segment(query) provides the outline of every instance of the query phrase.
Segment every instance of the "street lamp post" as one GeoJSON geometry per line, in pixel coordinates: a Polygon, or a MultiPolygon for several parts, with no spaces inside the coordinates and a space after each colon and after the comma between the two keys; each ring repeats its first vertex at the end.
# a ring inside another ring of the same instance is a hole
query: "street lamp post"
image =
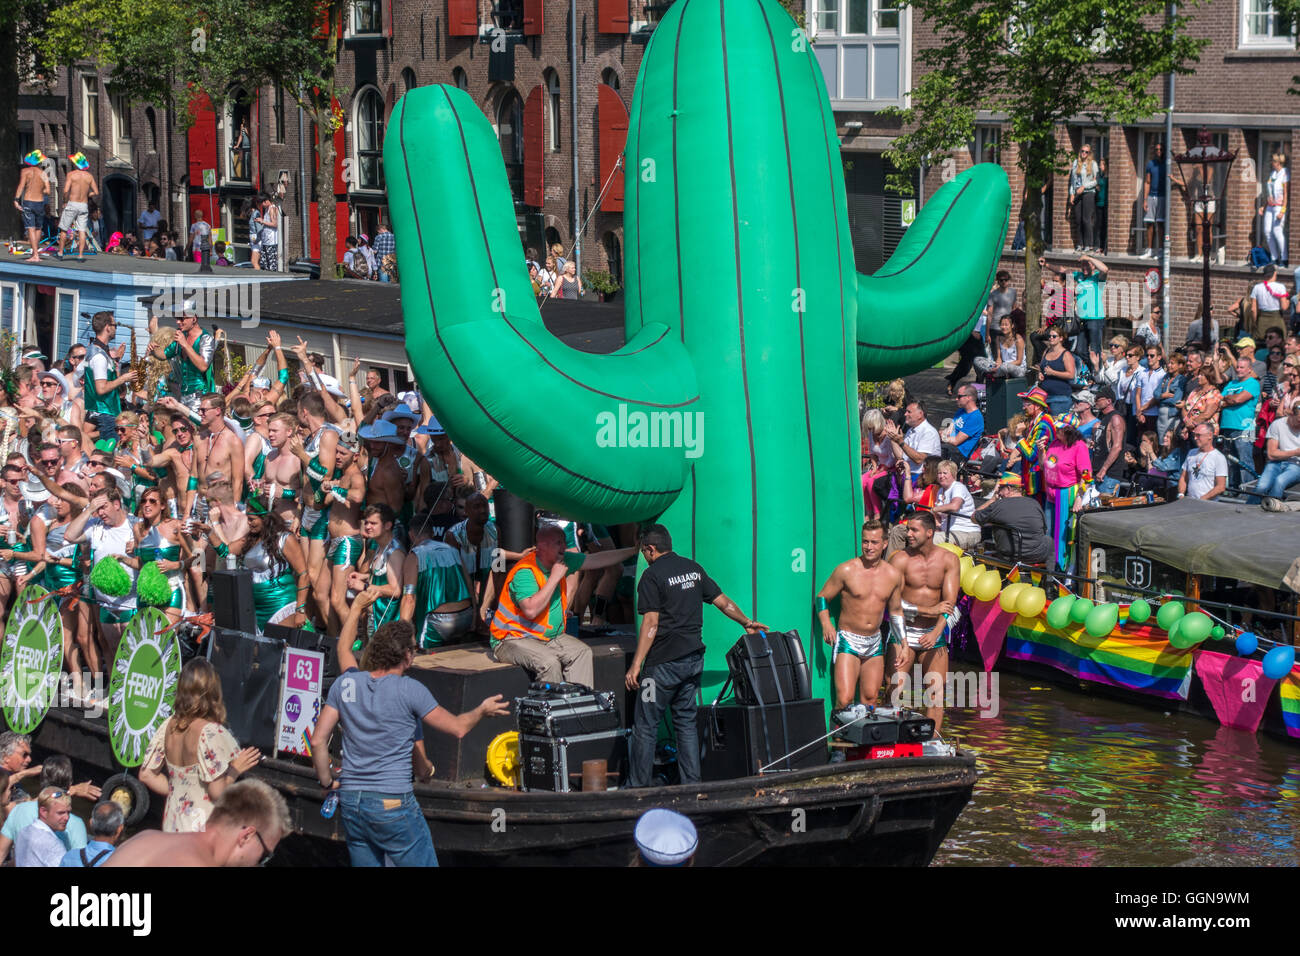
{"type": "Polygon", "coordinates": [[[1202,217],[1201,244],[1203,270],[1202,303],[1202,332],[1203,346],[1208,348],[1211,342],[1210,272],[1211,220],[1220,198],[1217,192],[1219,179],[1214,172],[1221,166],[1226,170],[1223,180],[1226,184],[1226,171],[1235,158],[1235,153],[1223,150],[1213,143],[1210,132],[1203,126],[1198,132],[1196,145],[1184,153],[1175,156],[1183,184],[1188,183],[1188,172],[1200,167],[1199,183],[1193,197],[1193,211],[1202,217]]]}

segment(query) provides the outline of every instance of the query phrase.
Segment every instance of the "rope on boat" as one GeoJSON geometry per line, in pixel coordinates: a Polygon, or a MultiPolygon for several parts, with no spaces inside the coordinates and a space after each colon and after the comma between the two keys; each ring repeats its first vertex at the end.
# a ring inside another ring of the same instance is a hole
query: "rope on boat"
{"type": "MultiPolygon", "coordinates": [[[[778,758],[759,768],[758,775],[762,775],[768,769],[811,747],[860,722],[865,720],[874,713],[874,708],[867,714],[857,717],[847,723],[837,726],[828,733],[815,739],[783,756],[778,758]]],[[[935,739],[940,739],[937,734],[935,739]]]]}

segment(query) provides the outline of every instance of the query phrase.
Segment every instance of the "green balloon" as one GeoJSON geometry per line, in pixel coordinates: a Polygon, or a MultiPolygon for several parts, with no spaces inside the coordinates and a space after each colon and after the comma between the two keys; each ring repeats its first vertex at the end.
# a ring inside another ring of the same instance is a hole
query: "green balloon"
{"type": "Polygon", "coordinates": [[[1188,613],[1178,621],[1178,630],[1180,638],[1188,642],[1188,646],[1199,644],[1209,637],[1214,626],[1211,618],[1200,611],[1188,613]]]}
{"type": "Polygon", "coordinates": [[[1128,619],[1133,622],[1139,624],[1145,623],[1151,617],[1151,606],[1145,599],[1137,598],[1130,604],[1128,615],[1128,619]]]}
{"type": "Polygon", "coordinates": [[[1069,622],[1071,605],[1076,601],[1073,595],[1063,595],[1052,602],[1046,613],[1046,620],[1049,626],[1056,629],[1064,628],[1069,622]]]}
{"type": "Polygon", "coordinates": [[[1211,635],[1214,639],[1219,640],[1226,638],[1226,632],[1224,628],[1216,625],[1212,628],[1211,635]]]}
{"type": "Polygon", "coordinates": [[[1116,628],[1118,621],[1119,608],[1117,604],[1107,603],[1096,606],[1089,611],[1084,622],[1085,630],[1090,636],[1098,638],[1104,637],[1112,632],[1116,628]]]}
{"type": "Polygon", "coordinates": [[[1157,615],[1157,623],[1159,627],[1168,631],[1175,622],[1184,616],[1185,608],[1181,602],[1171,601],[1160,606],[1157,615]]]}
{"type": "Polygon", "coordinates": [[[1070,609],[1069,616],[1072,622],[1081,624],[1085,622],[1089,614],[1095,607],[1094,602],[1089,599],[1083,598],[1077,598],[1070,609]]]}
{"type": "Polygon", "coordinates": [[[1175,647],[1181,649],[1188,649],[1194,646],[1197,642],[1189,636],[1185,627],[1185,618],[1179,618],[1173,623],[1169,629],[1168,639],[1170,644],[1175,647]]]}

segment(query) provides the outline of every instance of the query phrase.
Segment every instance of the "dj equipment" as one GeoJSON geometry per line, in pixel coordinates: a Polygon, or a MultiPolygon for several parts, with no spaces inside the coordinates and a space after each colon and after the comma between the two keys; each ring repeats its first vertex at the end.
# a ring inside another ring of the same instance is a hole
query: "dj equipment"
{"type": "Polygon", "coordinates": [[[889,708],[879,708],[836,729],[833,738],[860,746],[871,746],[885,744],[919,744],[933,738],[935,729],[934,720],[914,711],[889,708]]]}
{"type": "Polygon", "coordinates": [[[219,627],[214,629],[207,642],[209,658],[220,679],[229,729],[242,746],[255,746],[270,755],[276,752],[276,728],[279,703],[281,666],[284,654],[284,641],[219,627]]]}
{"type": "Polygon", "coordinates": [[[528,791],[568,792],[580,788],[583,762],[589,760],[605,760],[610,771],[622,775],[626,772],[629,730],[616,727],[594,733],[565,736],[547,736],[521,733],[519,739],[521,789],[528,791]]]}
{"type": "Polygon", "coordinates": [[[551,737],[561,737],[599,733],[620,728],[621,722],[613,691],[597,693],[577,685],[560,685],[567,687],[579,688],[581,692],[550,696],[544,693],[534,694],[538,684],[533,684],[527,697],[516,698],[518,727],[519,733],[551,737]]]}
{"type": "Polygon", "coordinates": [[[763,632],[743,635],[725,655],[729,671],[728,684],[734,684],[736,702],[748,705],[803,701],[811,699],[811,682],[802,644],[797,631],[785,632],[763,632]]]}
{"type": "Polygon", "coordinates": [[[210,598],[216,627],[238,631],[255,632],[257,627],[252,590],[252,575],[251,571],[227,570],[223,569],[210,572],[210,598]]]}
{"type": "Polygon", "coordinates": [[[760,768],[767,767],[767,772],[786,771],[818,766],[826,763],[824,700],[812,699],[779,704],[747,705],[736,703],[717,704],[699,709],[697,722],[701,751],[701,774],[704,781],[732,779],[758,774],[760,768]]]}
{"type": "Polygon", "coordinates": [[[985,433],[992,434],[1003,428],[1012,417],[1021,413],[1024,401],[1017,396],[1029,388],[1028,380],[1024,378],[998,378],[988,387],[986,407],[984,413],[985,433]]]}

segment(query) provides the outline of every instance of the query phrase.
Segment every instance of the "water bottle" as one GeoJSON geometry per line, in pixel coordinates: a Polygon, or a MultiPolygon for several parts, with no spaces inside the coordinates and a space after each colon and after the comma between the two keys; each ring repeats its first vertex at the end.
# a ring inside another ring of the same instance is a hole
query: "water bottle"
{"type": "Polygon", "coordinates": [[[321,816],[326,819],[330,819],[335,815],[339,802],[338,790],[332,790],[323,801],[321,809],[321,816]]]}

